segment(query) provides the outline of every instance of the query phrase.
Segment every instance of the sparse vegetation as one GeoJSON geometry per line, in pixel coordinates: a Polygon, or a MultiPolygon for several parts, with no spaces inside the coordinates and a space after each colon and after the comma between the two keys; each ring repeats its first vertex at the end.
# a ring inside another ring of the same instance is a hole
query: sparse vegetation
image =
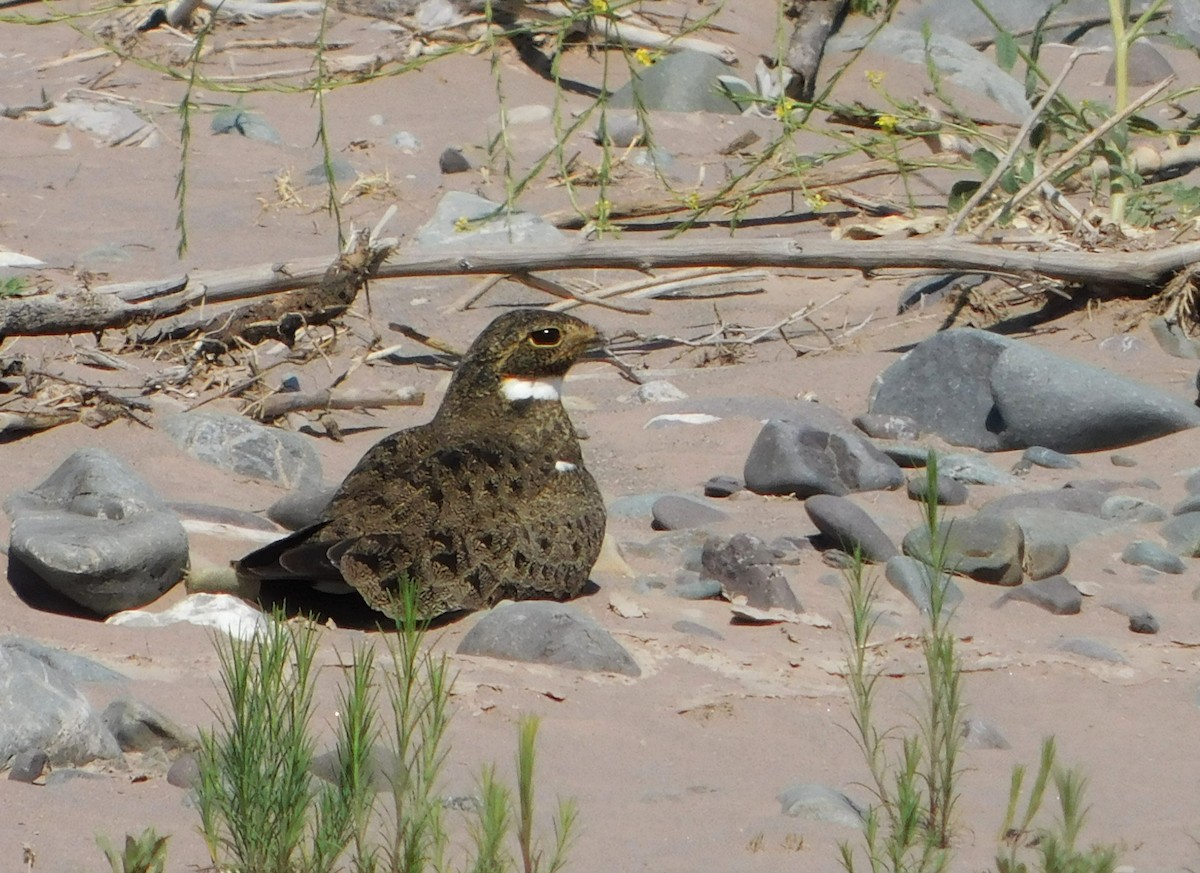
{"type": "Polygon", "coordinates": [[[117,850],[106,838],[100,837],[96,840],[104,852],[113,873],[164,873],[166,866],[168,837],[158,835],[153,828],[149,828],[136,838],[131,834],[126,835],[123,850],[117,850]]]}
{"type": "MultiPolygon", "coordinates": [[[[857,558],[846,573],[849,653],[846,676],[855,738],[863,752],[874,800],[868,812],[863,835],[865,867],[859,868],[855,846],[845,841],[841,846],[841,864],[848,873],[864,868],[874,873],[936,873],[950,869],[955,839],[960,827],[954,812],[959,794],[965,704],[962,669],[945,594],[949,577],[944,548],[947,530],[936,503],[938,468],[936,453],[930,453],[926,469],[925,525],[932,551],[925,565],[930,595],[928,623],[920,641],[925,667],[924,687],[918,699],[917,731],[881,726],[875,709],[880,673],[871,666],[870,655],[875,619],[875,581],[866,577],[863,560],[857,558]]],[[[996,858],[996,873],[1113,873],[1118,859],[1115,847],[1100,844],[1085,848],[1078,845],[1087,810],[1083,799],[1087,781],[1079,770],[1057,765],[1054,737],[1044,740],[1039,766],[1022,812],[1020,808],[1026,768],[1018,765],[1013,770],[1006,812],[999,837],[1001,849],[996,858]],[[1052,825],[1037,824],[1050,780],[1059,798],[1060,816],[1052,825]]]]}
{"type": "MultiPolygon", "coordinates": [[[[219,642],[223,696],[215,728],[202,734],[198,796],[202,832],[214,864],[226,870],[318,873],[340,869],[417,873],[446,870],[450,834],[443,816],[439,776],[449,751],[445,742],[452,677],[445,659],[427,648],[410,590],[406,597],[406,617],[389,645],[389,669],[379,670],[368,647],[354,651],[339,698],[332,781],[318,781],[312,772],[316,743],[312,721],[318,632],[309,624],[274,622],[269,630],[246,641],[219,642]],[[377,684],[384,683],[388,705],[381,710],[377,684]]],[[[516,799],[489,766],[480,777],[477,815],[470,830],[471,873],[557,873],[564,867],[578,817],[573,802],[563,801],[552,821],[554,839],[547,849],[535,836],[534,774],[538,720],[526,717],[518,726],[516,799]]]]}

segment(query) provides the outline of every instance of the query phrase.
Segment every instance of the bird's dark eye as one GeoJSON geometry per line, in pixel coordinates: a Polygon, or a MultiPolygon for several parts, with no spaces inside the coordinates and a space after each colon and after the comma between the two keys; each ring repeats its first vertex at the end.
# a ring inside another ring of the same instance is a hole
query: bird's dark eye
{"type": "Polygon", "coordinates": [[[561,332],[558,328],[541,328],[530,333],[529,339],[532,344],[539,347],[547,348],[554,347],[560,344],[562,339],[561,332]]]}

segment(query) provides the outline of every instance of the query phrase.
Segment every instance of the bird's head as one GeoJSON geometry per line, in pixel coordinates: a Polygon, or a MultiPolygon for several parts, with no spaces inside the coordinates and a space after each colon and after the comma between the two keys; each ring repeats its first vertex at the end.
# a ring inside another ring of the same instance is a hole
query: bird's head
{"type": "Polygon", "coordinates": [[[510,402],[560,400],[562,379],[572,366],[590,353],[602,349],[605,340],[595,328],[583,321],[567,314],[536,309],[515,309],[501,315],[492,321],[476,339],[462,358],[453,378],[446,398],[447,402],[463,401],[470,397],[500,397],[510,402]]]}

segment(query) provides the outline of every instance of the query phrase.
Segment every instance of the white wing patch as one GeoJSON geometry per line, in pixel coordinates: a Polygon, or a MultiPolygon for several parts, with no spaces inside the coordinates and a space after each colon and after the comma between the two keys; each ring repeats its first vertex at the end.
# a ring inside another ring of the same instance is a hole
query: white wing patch
{"type": "Polygon", "coordinates": [[[574,472],[578,469],[576,464],[563,460],[557,460],[555,463],[555,468],[557,472],[562,473],[574,472]]]}
{"type": "Polygon", "coordinates": [[[563,379],[560,377],[555,377],[543,379],[524,379],[516,377],[506,377],[501,380],[500,389],[502,394],[507,400],[514,402],[528,400],[539,400],[558,401],[561,397],[563,379]]]}

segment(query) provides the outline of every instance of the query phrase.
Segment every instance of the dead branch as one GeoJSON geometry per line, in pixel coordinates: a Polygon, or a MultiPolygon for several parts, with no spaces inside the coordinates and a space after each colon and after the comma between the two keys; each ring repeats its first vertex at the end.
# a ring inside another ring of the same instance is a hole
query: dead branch
{"type": "MultiPolygon", "coordinates": [[[[511,248],[469,251],[413,249],[374,270],[374,280],[427,276],[509,274],[568,269],[613,269],[640,270],[705,267],[856,270],[868,273],[883,269],[933,269],[945,272],[981,272],[1021,276],[1037,275],[1075,285],[1119,286],[1126,292],[1153,292],[1178,271],[1200,261],[1200,242],[1134,252],[1007,249],[1000,246],[954,240],[920,238],[895,241],[753,239],[639,242],[604,241],[529,250],[511,248]]],[[[0,337],[95,332],[176,313],[187,307],[317,286],[327,271],[327,261],[307,259],[292,262],[194,274],[183,290],[134,304],[125,299],[144,299],[150,288],[162,288],[163,282],[121,285],[119,294],[104,286],[67,297],[50,294],[0,300],[0,337]]]]}
{"type": "Polygon", "coordinates": [[[397,406],[421,406],[424,402],[424,393],[412,387],[403,387],[390,391],[372,390],[368,392],[352,391],[336,391],[329,389],[310,392],[277,393],[264,398],[253,405],[251,411],[254,417],[263,421],[274,420],[292,412],[312,410],[383,408],[397,406]]]}

